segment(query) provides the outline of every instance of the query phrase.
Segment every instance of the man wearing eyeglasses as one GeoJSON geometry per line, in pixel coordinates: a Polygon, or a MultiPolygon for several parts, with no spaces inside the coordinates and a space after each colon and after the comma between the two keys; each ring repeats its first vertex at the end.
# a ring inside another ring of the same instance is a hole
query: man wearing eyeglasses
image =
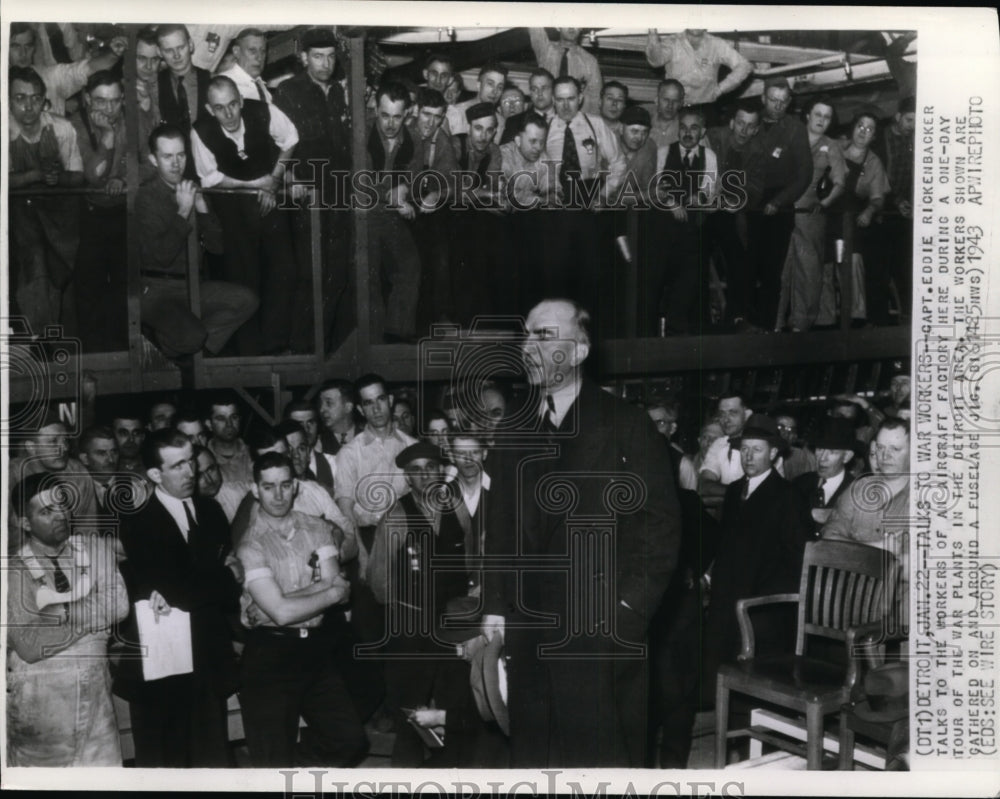
{"type": "MultiPolygon", "coordinates": [[[[40,332],[47,326],[63,322],[62,307],[74,307],[64,293],[72,291],[70,282],[79,238],[78,198],[64,195],[10,197],[10,227],[11,291],[17,312],[26,317],[33,331],[40,332]]],[[[83,183],[83,166],[75,129],[70,122],[45,110],[46,87],[38,73],[29,66],[13,66],[9,73],[10,130],[8,164],[10,189],[78,186],[83,183]]]]}
{"type": "Polygon", "coordinates": [[[757,296],[754,323],[766,330],[775,329],[780,291],[780,278],[794,224],[794,203],[808,187],[812,177],[812,157],[805,126],[795,117],[787,114],[793,98],[792,92],[785,78],[770,78],[765,83],[762,98],[762,112],[759,136],[764,157],[763,172],[763,193],[758,205],[752,208],[748,223],[750,286],[759,280],[760,286],[757,296]]]}

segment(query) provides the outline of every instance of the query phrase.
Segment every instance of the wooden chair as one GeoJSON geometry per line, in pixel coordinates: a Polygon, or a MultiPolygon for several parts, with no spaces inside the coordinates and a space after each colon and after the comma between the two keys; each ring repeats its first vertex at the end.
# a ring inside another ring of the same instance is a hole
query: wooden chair
{"type": "Polygon", "coordinates": [[[856,684],[852,687],[850,700],[841,707],[839,738],[839,770],[854,770],[855,758],[855,735],[859,734],[882,746],[883,770],[898,770],[897,766],[904,761],[894,757],[896,746],[905,730],[900,728],[908,726],[908,714],[897,720],[874,720],[860,715],[857,708],[866,697],[861,678],[866,671],[877,668],[886,662],[886,644],[894,643],[905,648],[906,638],[900,634],[886,637],[879,621],[855,629],[855,647],[851,654],[857,670],[856,684]]]}
{"type": "Polygon", "coordinates": [[[806,543],[799,592],[741,599],[736,606],[743,647],[736,663],[723,664],[718,671],[716,698],[716,769],[726,766],[728,738],[740,735],[749,735],[792,752],[805,755],[810,771],[822,768],[825,715],[840,711],[857,679],[857,663],[851,656],[859,626],[880,621],[891,606],[897,568],[894,557],[884,550],[850,542],[824,540],[806,543]],[[753,728],[729,733],[729,691],[735,691],[806,715],[806,747],[753,728]],[[754,631],[748,612],[752,608],[788,602],[799,603],[795,653],[755,657],[754,631]],[[807,635],[845,642],[848,657],[846,666],[806,655],[807,635]]]}

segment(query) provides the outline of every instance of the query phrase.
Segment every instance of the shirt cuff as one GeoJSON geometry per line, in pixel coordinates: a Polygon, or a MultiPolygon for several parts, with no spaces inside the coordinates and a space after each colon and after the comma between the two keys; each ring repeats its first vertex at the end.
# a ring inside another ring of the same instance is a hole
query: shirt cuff
{"type": "Polygon", "coordinates": [[[215,186],[222,182],[224,174],[217,170],[200,177],[202,188],[210,188],[215,186]]]}
{"type": "Polygon", "coordinates": [[[250,583],[255,580],[269,577],[273,577],[273,571],[268,567],[260,567],[245,571],[244,582],[245,585],[250,583]]]}
{"type": "Polygon", "coordinates": [[[324,545],[317,549],[316,552],[317,557],[320,561],[336,557],[339,553],[336,547],[332,545],[324,545]]]}

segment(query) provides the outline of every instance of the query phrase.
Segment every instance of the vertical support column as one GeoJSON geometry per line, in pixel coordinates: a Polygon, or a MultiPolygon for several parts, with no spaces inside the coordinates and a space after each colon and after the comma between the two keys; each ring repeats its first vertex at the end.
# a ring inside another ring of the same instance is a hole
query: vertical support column
{"type": "Polygon", "coordinates": [[[839,265],[839,280],[841,292],[841,312],[840,327],[842,331],[850,330],[852,319],[852,312],[855,294],[858,288],[854,286],[853,277],[853,256],[855,249],[855,225],[854,216],[849,212],[844,212],[843,217],[844,248],[843,261],[839,265]]]}
{"type": "Polygon", "coordinates": [[[627,232],[627,240],[631,253],[631,260],[626,266],[628,270],[625,291],[625,308],[629,309],[627,327],[623,332],[626,337],[634,339],[638,334],[638,321],[640,317],[640,312],[638,300],[638,271],[640,267],[638,261],[640,251],[638,237],[639,224],[638,215],[638,209],[631,209],[626,212],[627,232]]]}
{"type": "MultiPolygon", "coordinates": [[[[352,211],[354,226],[354,261],[356,293],[358,356],[362,363],[368,362],[371,343],[370,315],[371,297],[369,274],[368,217],[364,214],[352,211]]],[[[366,84],[365,75],[364,40],[363,36],[350,37],[350,101],[352,124],[352,160],[354,172],[363,169],[366,161],[366,132],[365,96],[366,84]]]]}
{"type": "Polygon", "coordinates": [[[131,24],[128,28],[128,48],[123,56],[124,95],[127,99],[124,104],[127,150],[130,156],[126,159],[127,201],[127,304],[129,381],[131,391],[136,392],[143,390],[142,371],[143,354],[140,307],[142,291],[139,258],[139,233],[136,229],[133,215],[139,183],[139,111],[135,99],[137,95],[137,75],[135,54],[137,39],[137,26],[131,24]]]}
{"type": "MultiPolygon", "coordinates": [[[[191,217],[192,230],[188,240],[188,286],[189,304],[193,314],[200,319],[202,315],[200,304],[200,283],[201,249],[197,218],[197,212],[192,212],[191,217]]],[[[199,388],[205,384],[205,366],[203,353],[199,352],[193,355],[194,388],[199,388]]]]}
{"type": "Polygon", "coordinates": [[[323,281],[322,277],[324,268],[322,252],[322,220],[320,206],[321,192],[309,212],[310,244],[310,252],[312,284],[314,342],[314,353],[318,365],[322,364],[325,356],[324,345],[327,332],[325,326],[324,312],[323,281]]]}

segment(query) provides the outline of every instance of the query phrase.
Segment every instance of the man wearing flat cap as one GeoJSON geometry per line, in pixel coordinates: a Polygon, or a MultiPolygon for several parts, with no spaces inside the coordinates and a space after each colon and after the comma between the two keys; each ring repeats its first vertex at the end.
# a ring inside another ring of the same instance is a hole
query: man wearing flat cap
{"type": "MultiPolygon", "coordinates": [[[[350,304],[347,300],[349,231],[350,220],[346,205],[346,193],[335,188],[334,175],[346,173],[350,168],[350,131],[346,122],[347,111],[343,88],[337,80],[337,39],[330,28],[313,28],[304,32],[300,39],[299,58],[304,71],[280,84],[274,92],[274,104],[283,111],[294,124],[300,136],[295,151],[296,164],[291,168],[293,200],[308,195],[307,186],[316,185],[315,199],[324,203],[324,211],[321,215],[322,279],[324,334],[329,344],[339,340],[349,329],[350,304]]],[[[309,211],[304,209],[294,218],[293,227],[299,263],[311,264],[309,211]]],[[[312,314],[298,314],[293,324],[292,343],[296,351],[308,351],[312,340],[312,314]]],[[[308,307],[311,288],[310,273],[306,270],[299,277],[295,308],[308,307]]]]}
{"type": "MultiPolygon", "coordinates": [[[[739,450],[744,476],[727,486],[723,504],[721,529],[716,558],[710,570],[711,597],[704,639],[706,643],[703,686],[706,698],[713,696],[719,664],[735,659],[740,649],[740,636],[735,608],[738,599],[797,590],[805,542],[809,534],[809,523],[792,487],[774,468],[782,444],[775,420],[761,414],[752,414],[743,428],[739,442],[739,450]]],[[[764,618],[756,630],[761,649],[783,642],[789,619],[776,617],[764,618]]]]}
{"type": "Polygon", "coordinates": [[[389,642],[386,647],[386,707],[396,718],[396,736],[392,757],[393,767],[418,767],[424,764],[423,745],[410,721],[421,726],[444,726],[450,756],[455,758],[465,740],[480,724],[472,709],[467,664],[458,658],[454,645],[479,637],[478,617],[454,637],[442,628],[442,618],[452,601],[468,596],[469,575],[461,566],[465,553],[465,533],[454,511],[455,496],[443,483],[443,455],[437,446],[423,441],[408,446],[395,459],[396,466],[403,470],[410,492],[400,497],[378,525],[368,566],[368,581],[377,599],[387,608],[389,642]],[[428,713],[432,706],[448,713],[428,713]],[[460,568],[441,568],[450,564],[460,568]]]}
{"type": "Polygon", "coordinates": [[[454,136],[459,171],[472,174],[461,183],[470,186],[473,197],[465,195],[458,199],[461,212],[455,216],[458,244],[457,296],[466,298],[459,308],[460,321],[469,321],[469,311],[484,311],[495,314],[516,314],[517,280],[512,278],[510,266],[513,259],[508,247],[509,237],[505,218],[499,214],[499,178],[503,168],[501,151],[494,141],[497,128],[497,114],[494,104],[487,102],[480,102],[468,107],[465,112],[469,132],[454,136]]]}
{"type": "Polygon", "coordinates": [[[845,468],[853,457],[856,444],[853,425],[848,419],[830,417],[824,420],[824,424],[814,443],[817,466],[815,471],[806,472],[794,478],[792,484],[810,513],[813,523],[812,530],[815,538],[819,537],[820,528],[826,523],[837,501],[854,480],[845,468]]]}

